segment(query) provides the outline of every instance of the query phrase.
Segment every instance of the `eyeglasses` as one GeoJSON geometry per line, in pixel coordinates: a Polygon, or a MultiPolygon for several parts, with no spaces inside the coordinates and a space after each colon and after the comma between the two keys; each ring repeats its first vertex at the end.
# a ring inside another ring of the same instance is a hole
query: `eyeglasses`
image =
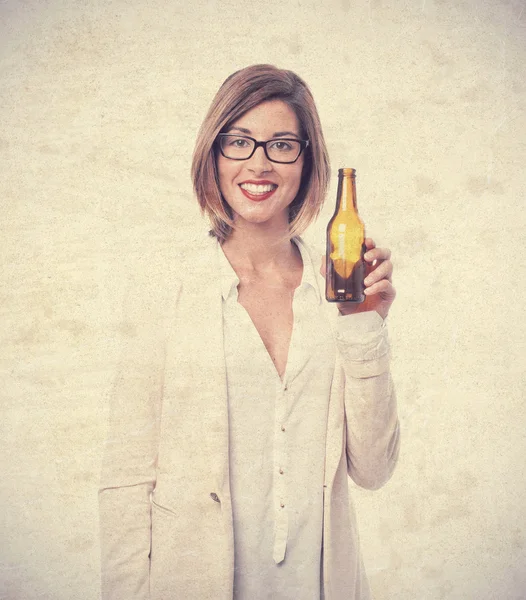
{"type": "Polygon", "coordinates": [[[288,138],[278,138],[266,141],[257,141],[251,137],[232,134],[220,133],[217,139],[221,154],[226,158],[233,160],[246,160],[252,157],[258,147],[263,147],[266,157],[272,162],[286,164],[290,164],[296,162],[302,152],[309,144],[309,140],[300,140],[288,138]]]}

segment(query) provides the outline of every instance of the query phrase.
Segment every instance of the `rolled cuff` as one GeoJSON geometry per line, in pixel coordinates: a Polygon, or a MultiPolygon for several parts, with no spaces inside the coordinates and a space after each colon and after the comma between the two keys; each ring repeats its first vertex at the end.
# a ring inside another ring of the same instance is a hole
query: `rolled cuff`
{"type": "Polygon", "coordinates": [[[343,364],[346,374],[352,377],[362,378],[376,376],[388,370],[389,366],[390,351],[386,323],[376,311],[369,311],[350,315],[340,315],[336,320],[336,340],[338,349],[342,357],[343,364]]]}

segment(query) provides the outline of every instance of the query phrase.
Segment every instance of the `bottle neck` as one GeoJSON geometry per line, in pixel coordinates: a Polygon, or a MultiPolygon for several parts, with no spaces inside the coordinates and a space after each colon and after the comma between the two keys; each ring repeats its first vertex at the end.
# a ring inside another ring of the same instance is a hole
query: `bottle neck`
{"type": "Polygon", "coordinates": [[[337,199],[336,212],[352,212],[357,213],[357,206],[356,193],[355,178],[353,175],[345,174],[340,174],[338,181],[337,199]]]}

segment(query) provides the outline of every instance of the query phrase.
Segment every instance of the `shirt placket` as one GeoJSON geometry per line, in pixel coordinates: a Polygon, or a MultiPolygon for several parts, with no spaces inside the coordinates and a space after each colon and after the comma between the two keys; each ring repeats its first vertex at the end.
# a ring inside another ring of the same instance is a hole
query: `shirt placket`
{"type": "Polygon", "coordinates": [[[287,449],[287,438],[288,434],[286,421],[288,396],[288,385],[286,375],[284,380],[278,382],[275,407],[275,426],[274,461],[274,538],[273,559],[277,565],[284,560],[286,551],[289,524],[288,515],[288,505],[287,486],[288,472],[287,449]]]}

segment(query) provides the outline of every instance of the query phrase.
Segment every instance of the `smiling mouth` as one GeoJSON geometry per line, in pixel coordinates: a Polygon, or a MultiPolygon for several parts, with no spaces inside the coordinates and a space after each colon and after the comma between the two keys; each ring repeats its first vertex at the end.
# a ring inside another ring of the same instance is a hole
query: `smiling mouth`
{"type": "Polygon", "coordinates": [[[238,184],[242,192],[248,199],[256,202],[263,201],[271,197],[275,191],[278,187],[278,184],[267,183],[263,184],[247,183],[238,184]]]}
{"type": "Polygon", "coordinates": [[[275,184],[261,184],[245,183],[240,184],[241,189],[253,195],[263,195],[273,191],[279,187],[275,184]]]}

